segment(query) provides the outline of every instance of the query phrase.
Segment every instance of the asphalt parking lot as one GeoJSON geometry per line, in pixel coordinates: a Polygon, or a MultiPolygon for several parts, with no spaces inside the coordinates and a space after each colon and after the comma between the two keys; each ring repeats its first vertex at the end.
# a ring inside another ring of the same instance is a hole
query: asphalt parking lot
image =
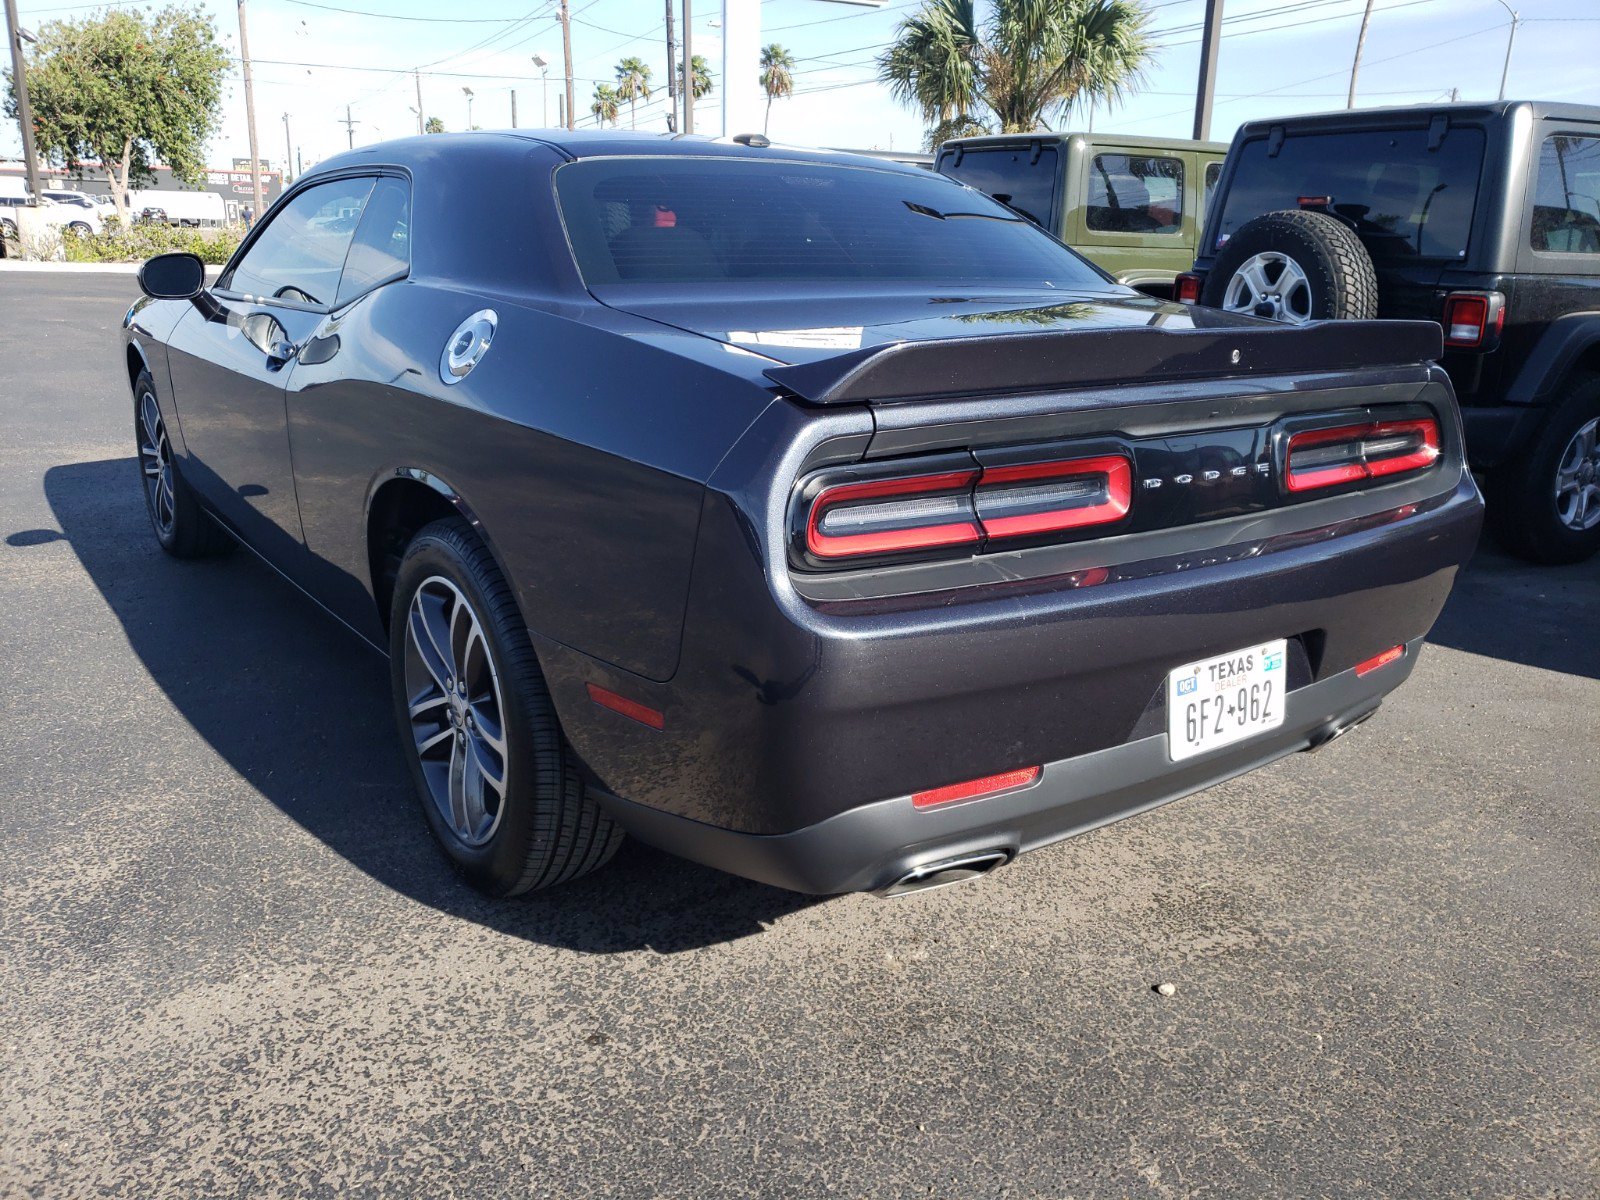
{"type": "Polygon", "coordinates": [[[1174,805],[1029,856],[978,883],[900,900],[800,898],[629,846],[605,872],[559,891],[499,904],[462,890],[430,843],[393,741],[384,664],[246,555],[196,564],[165,559],[150,536],[137,487],[118,324],[133,291],[132,276],[0,272],[0,594],[5,762],[0,790],[0,1194],[8,1196],[414,1195],[421,1196],[1196,1196],[1596,1195],[1600,1180],[1600,565],[1534,570],[1484,547],[1462,581],[1411,683],[1353,736],[1174,805]]]}

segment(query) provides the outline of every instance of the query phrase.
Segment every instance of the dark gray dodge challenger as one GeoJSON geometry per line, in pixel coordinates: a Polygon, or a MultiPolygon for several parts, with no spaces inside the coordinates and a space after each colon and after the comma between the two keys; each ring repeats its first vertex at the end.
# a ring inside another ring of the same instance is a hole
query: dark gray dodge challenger
{"type": "Polygon", "coordinates": [[[524,131],[411,138],[328,160],[276,202],[210,288],[196,258],[167,254],[145,265],[125,347],[145,497],[160,545],[179,558],[245,545],[390,658],[395,711],[406,758],[433,834],[471,883],[500,895],[567,881],[604,863],[626,833],[688,858],[794,890],[903,892],[975,876],[1026,851],[1327,742],[1365,719],[1407,675],[1479,530],[1480,510],[1435,324],[1339,322],[1292,328],[1160,302],[1121,287],[1013,211],[953,181],[894,163],[731,140],[524,131]]]}

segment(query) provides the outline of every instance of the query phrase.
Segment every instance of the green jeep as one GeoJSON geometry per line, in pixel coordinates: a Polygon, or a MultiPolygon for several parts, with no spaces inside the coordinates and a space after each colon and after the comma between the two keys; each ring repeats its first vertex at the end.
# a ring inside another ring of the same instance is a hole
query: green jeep
{"type": "Polygon", "coordinates": [[[1189,269],[1195,256],[1209,198],[1216,185],[1228,146],[1224,143],[1077,133],[1038,133],[957,138],[939,147],[936,170],[989,194],[1034,221],[1124,283],[1155,296],[1171,298],[1174,276],[1189,269]]]}

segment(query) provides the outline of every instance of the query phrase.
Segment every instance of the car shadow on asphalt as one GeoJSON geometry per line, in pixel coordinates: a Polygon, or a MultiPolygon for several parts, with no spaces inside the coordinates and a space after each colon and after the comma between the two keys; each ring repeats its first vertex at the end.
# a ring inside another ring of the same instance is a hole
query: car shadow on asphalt
{"type": "MultiPolygon", "coordinates": [[[[820,900],[740,879],[630,842],[596,875],[546,892],[502,902],[481,896],[458,879],[432,841],[400,757],[389,704],[387,663],[250,554],[240,551],[221,559],[181,562],[162,554],[152,537],[142,503],[134,457],[52,467],[44,475],[45,494],[67,541],[127,636],[130,647],[177,711],[232,770],[308,832],[377,881],[425,905],[512,936],[593,954],[648,949],[671,954],[761,933],[771,921],[820,900]]],[[[13,553],[51,540],[32,536],[8,540],[13,553]]],[[[194,786],[185,765],[175,763],[174,785],[194,786]]]]}
{"type": "Polygon", "coordinates": [[[1487,657],[1600,680],[1600,556],[1575,566],[1545,566],[1532,564],[1507,555],[1486,532],[1471,562],[1460,577],[1428,641],[1487,657]]]}

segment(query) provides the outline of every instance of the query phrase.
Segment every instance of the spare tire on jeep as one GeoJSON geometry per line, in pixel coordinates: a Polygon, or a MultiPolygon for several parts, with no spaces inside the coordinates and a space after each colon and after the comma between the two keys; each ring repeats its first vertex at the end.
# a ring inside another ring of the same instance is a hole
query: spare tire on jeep
{"type": "Polygon", "coordinates": [[[1376,316],[1378,297],[1376,273],[1370,256],[1352,229],[1324,213],[1296,210],[1271,211],[1246,223],[1229,239],[1206,278],[1201,303],[1207,306],[1297,324],[1312,320],[1339,319],[1369,319],[1376,316]]]}

